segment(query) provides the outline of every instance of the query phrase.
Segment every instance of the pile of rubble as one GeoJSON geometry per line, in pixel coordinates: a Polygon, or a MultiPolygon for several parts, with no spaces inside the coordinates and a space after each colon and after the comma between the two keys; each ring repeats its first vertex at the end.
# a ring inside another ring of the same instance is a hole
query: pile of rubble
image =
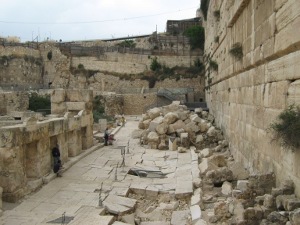
{"type": "Polygon", "coordinates": [[[242,164],[235,162],[230,152],[229,145],[227,141],[223,138],[222,132],[213,125],[214,119],[209,113],[198,109],[193,112],[188,111],[186,107],[174,101],[172,104],[161,108],[153,108],[143,115],[142,119],[139,123],[139,129],[132,134],[135,138],[140,137],[142,144],[146,145],[150,148],[164,150],[178,150],[178,152],[193,151],[198,154],[199,170],[199,180],[198,184],[193,186],[195,189],[189,205],[199,205],[201,209],[201,216],[202,220],[195,224],[210,224],[223,225],[227,224],[246,225],[293,225],[300,224],[300,201],[294,193],[294,185],[292,181],[286,180],[276,189],[276,180],[274,174],[252,175],[244,168],[242,164]]]}
{"type": "Polygon", "coordinates": [[[213,116],[206,111],[204,111],[200,108],[196,109],[195,112],[190,112],[185,105],[180,105],[180,102],[175,101],[171,104],[160,108],[155,108],[148,110],[146,114],[143,114],[142,119],[139,124],[139,130],[135,131],[132,138],[141,137],[141,143],[148,146],[153,149],[168,150],[166,149],[184,151],[192,145],[198,149],[205,146],[218,145],[218,141],[223,141],[220,145],[227,145],[220,130],[216,129],[212,124],[213,120],[213,116]]]}

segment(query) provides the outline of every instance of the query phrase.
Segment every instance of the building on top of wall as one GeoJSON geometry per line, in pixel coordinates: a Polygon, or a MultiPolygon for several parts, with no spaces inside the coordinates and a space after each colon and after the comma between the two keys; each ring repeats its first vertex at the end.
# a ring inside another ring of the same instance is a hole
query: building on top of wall
{"type": "Polygon", "coordinates": [[[166,29],[167,33],[173,34],[181,34],[187,29],[194,26],[199,25],[201,26],[202,25],[202,21],[201,18],[197,17],[195,18],[180,20],[168,20],[167,22],[166,29]]]}

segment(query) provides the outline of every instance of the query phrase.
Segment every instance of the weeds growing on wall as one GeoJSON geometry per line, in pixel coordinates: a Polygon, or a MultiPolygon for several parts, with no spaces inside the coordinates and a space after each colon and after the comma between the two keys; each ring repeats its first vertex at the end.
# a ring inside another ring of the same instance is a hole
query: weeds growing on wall
{"type": "Polygon", "coordinates": [[[239,60],[241,60],[243,57],[243,51],[242,44],[238,42],[236,43],[235,43],[229,51],[230,54],[239,60]]]}
{"type": "Polygon", "coordinates": [[[87,77],[85,78],[89,78],[93,76],[98,72],[100,71],[98,70],[89,70],[85,69],[84,65],[82,64],[78,64],[77,68],[73,67],[70,68],[71,73],[75,75],[79,74],[83,74],[83,75],[87,77]]]}
{"type": "Polygon", "coordinates": [[[160,70],[162,67],[162,65],[158,62],[157,57],[151,59],[150,69],[155,72],[160,70]]]}
{"type": "Polygon", "coordinates": [[[93,116],[94,122],[98,123],[96,122],[100,121],[98,120],[104,118],[105,116],[104,111],[105,113],[104,107],[100,100],[101,100],[100,96],[95,96],[93,100],[93,116]]]}
{"type": "Polygon", "coordinates": [[[19,56],[21,55],[11,55],[7,56],[5,55],[0,57],[0,66],[7,66],[9,65],[9,61],[15,59],[24,59],[26,63],[27,62],[38,65],[38,66],[42,66],[43,65],[43,61],[42,58],[38,58],[31,56],[25,55],[19,56]]]}
{"type": "Polygon", "coordinates": [[[134,48],[136,47],[136,42],[135,44],[134,40],[123,40],[125,41],[121,41],[123,42],[116,44],[121,47],[134,48]]]}
{"type": "Polygon", "coordinates": [[[207,20],[207,14],[209,6],[210,0],[201,0],[201,4],[200,8],[203,13],[204,19],[207,20]]]}
{"type": "Polygon", "coordinates": [[[283,145],[289,147],[290,147],[294,150],[300,148],[300,106],[290,105],[287,109],[280,113],[278,117],[278,121],[271,124],[270,127],[274,132],[275,134],[275,139],[279,139],[281,140],[283,145]]]}
{"type": "Polygon", "coordinates": [[[216,43],[219,43],[219,36],[216,36],[214,39],[215,44],[216,43]]]}
{"type": "Polygon", "coordinates": [[[199,48],[202,50],[204,50],[205,36],[205,32],[203,27],[201,26],[193,26],[185,30],[183,34],[187,37],[188,37],[190,43],[191,49],[194,49],[199,48]]]}
{"type": "Polygon", "coordinates": [[[209,63],[209,68],[215,71],[218,71],[218,66],[217,62],[216,62],[212,60],[210,60],[209,63]]]}

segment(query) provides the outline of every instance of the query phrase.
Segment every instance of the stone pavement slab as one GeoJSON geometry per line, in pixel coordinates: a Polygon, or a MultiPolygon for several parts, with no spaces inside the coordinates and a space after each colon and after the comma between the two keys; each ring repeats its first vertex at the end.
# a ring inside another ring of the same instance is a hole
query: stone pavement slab
{"type": "Polygon", "coordinates": [[[108,196],[103,202],[104,207],[111,213],[117,215],[121,215],[134,209],[134,208],[136,204],[136,200],[134,199],[124,197],[113,195],[108,195],[108,196]]]}

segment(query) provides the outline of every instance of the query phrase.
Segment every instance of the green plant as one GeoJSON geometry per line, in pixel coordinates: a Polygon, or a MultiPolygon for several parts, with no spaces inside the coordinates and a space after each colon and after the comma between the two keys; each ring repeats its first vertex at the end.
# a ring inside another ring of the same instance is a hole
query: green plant
{"type": "Polygon", "coordinates": [[[150,69],[153,71],[159,71],[162,67],[162,65],[157,61],[157,57],[155,57],[154,59],[153,57],[151,64],[150,65],[150,69]]]}
{"type": "Polygon", "coordinates": [[[83,64],[78,64],[78,69],[82,69],[81,70],[85,69],[83,64]]]}
{"type": "Polygon", "coordinates": [[[296,149],[300,147],[300,108],[299,106],[291,105],[286,109],[282,112],[280,113],[278,117],[279,121],[275,122],[270,125],[270,127],[275,133],[275,139],[279,139],[281,140],[283,145],[288,147],[292,147],[292,149],[296,149]]]}
{"type": "Polygon", "coordinates": [[[50,97],[49,95],[43,96],[39,96],[37,93],[33,92],[34,93],[30,93],[29,98],[29,105],[28,110],[36,111],[41,110],[50,110],[51,108],[51,104],[50,97]]]}
{"type": "Polygon", "coordinates": [[[238,42],[236,43],[235,43],[229,51],[230,54],[239,60],[241,60],[243,56],[243,51],[242,44],[238,42]]]}
{"type": "Polygon", "coordinates": [[[104,108],[103,104],[101,102],[101,97],[99,96],[95,96],[93,100],[93,116],[94,122],[96,122],[97,123],[99,119],[101,119],[103,116],[105,111],[104,108]]]}
{"type": "Polygon", "coordinates": [[[205,20],[207,20],[207,14],[209,6],[210,0],[201,0],[201,4],[200,8],[203,13],[204,19],[205,20]]]}
{"type": "Polygon", "coordinates": [[[48,61],[49,60],[53,59],[52,58],[52,51],[49,51],[47,54],[48,61]]]}
{"type": "Polygon", "coordinates": [[[209,68],[210,68],[215,71],[219,70],[218,69],[218,65],[217,62],[216,62],[212,60],[210,60],[209,63],[209,68]]]}
{"type": "Polygon", "coordinates": [[[121,42],[122,43],[116,44],[121,47],[135,48],[136,46],[136,42],[135,44],[134,40],[125,40],[121,42]]]}
{"type": "Polygon", "coordinates": [[[220,10],[217,10],[213,12],[213,14],[217,19],[218,21],[220,18],[220,10]]]}
{"type": "Polygon", "coordinates": [[[199,48],[203,50],[204,50],[205,36],[205,32],[203,27],[196,25],[198,26],[194,26],[190,27],[184,31],[184,35],[188,37],[190,44],[192,49],[199,48]]]}
{"type": "Polygon", "coordinates": [[[214,38],[214,42],[218,43],[219,41],[219,36],[217,36],[214,38]]]}

